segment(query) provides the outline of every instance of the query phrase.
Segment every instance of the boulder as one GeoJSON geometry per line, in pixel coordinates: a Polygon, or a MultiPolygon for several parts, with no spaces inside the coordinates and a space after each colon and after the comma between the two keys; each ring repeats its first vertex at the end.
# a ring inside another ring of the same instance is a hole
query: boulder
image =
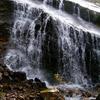
{"type": "Polygon", "coordinates": [[[36,77],[34,81],[36,82],[37,86],[39,89],[43,88],[47,88],[45,82],[43,82],[39,79],[37,78],[36,77]]]}
{"type": "Polygon", "coordinates": [[[23,72],[14,72],[12,76],[12,77],[15,82],[18,81],[25,81],[26,79],[26,74],[23,72]]]}

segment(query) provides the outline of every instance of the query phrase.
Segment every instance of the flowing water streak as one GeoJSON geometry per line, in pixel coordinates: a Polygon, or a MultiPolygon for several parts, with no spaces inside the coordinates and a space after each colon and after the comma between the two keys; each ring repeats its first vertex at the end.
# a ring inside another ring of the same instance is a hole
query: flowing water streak
{"type": "Polygon", "coordinates": [[[62,9],[63,5],[63,0],[60,0],[59,9],[62,9]]]}
{"type": "MultiPolygon", "coordinates": [[[[86,72],[85,63],[84,55],[85,47],[81,46],[82,47],[78,47],[77,45],[73,43],[71,38],[70,37],[70,33],[71,33],[70,29],[71,29],[69,25],[61,24],[59,26],[58,24],[59,34],[59,40],[60,40],[62,44],[59,44],[59,47],[61,47],[63,52],[63,59],[62,57],[64,65],[63,64],[63,69],[62,73],[63,71],[63,76],[67,78],[66,79],[70,80],[70,77],[72,78],[72,82],[73,80],[76,84],[83,83],[85,84],[83,85],[87,85],[88,82],[87,79],[84,78],[84,75],[88,76],[86,72]],[[82,65],[83,69],[84,72],[81,71],[81,65],[79,63],[79,57],[80,57],[78,53],[78,49],[80,48],[82,51],[82,56],[81,54],[83,61],[82,59],[83,67],[82,65]],[[67,77],[68,75],[69,77],[67,77]]],[[[76,30],[75,28],[74,30],[74,37],[75,35],[74,39],[76,36],[75,32],[76,30]]],[[[80,30],[80,36],[84,35],[82,34],[80,30]]],[[[77,42],[77,39],[75,39],[75,42],[77,42]]],[[[81,41],[82,42],[83,42],[82,38],[81,41]]]]}

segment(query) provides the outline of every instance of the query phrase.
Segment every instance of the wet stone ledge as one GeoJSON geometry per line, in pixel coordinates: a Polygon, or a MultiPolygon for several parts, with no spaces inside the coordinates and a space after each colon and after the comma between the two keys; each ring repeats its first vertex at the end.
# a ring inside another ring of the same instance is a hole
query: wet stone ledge
{"type": "MultiPolygon", "coordinates": [[[[61,9],[67,13],[74,15],[76,15],[83,19],[84,20],[89,22],[93,22],[92,23],[97,25],[100,26],[100,13],[89,9],[82,6],[76,3],[70,1],[64,0],[63,3],[63,5],[61,9]]],[[[61,0],[54,0],[51,2],[52,1],[47,1],[47,5],[49,5],[57,9],[59,9],[60,1],[61,0]]],[[[42,2],[45,0],[39,0],[38,1],[42,2]]]]}
{"type": "Polygon", "coordinates": [[[100,13],[89,9],[79,5],[80,4],[72,3],[74,2],[64,0],[64,5],[62,9],[66,12],[73,15],[74,14],[78,16],[84,20],[89,22],[93,22],[92,23],[97,25],[100,26],[100,13]]]}

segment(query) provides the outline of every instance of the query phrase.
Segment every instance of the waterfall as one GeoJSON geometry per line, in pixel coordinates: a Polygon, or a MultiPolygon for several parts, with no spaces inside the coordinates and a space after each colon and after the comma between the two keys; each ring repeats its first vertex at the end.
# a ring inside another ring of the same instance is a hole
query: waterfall
{"type": "Polygon", "coordinates": [[[47,4],[47,0],[44,0],[43,3],[46,4],[47,4]]]}
{"type": "Polygon", "coordinates": [[[63,0],[60,0],[59,8],[60,10],[63,6],[63,0]]]}
{"type": "MultiPolygon", "coordinates": [[[[34,0],[13,0],[15,4],[14,14],[13,15],[15,19],[14,18],[14,23],[12,28],[9,46],[7,53],[5,57],[5,63],[11,70],[18,71],[22,71],[26,72],[28,78],[33,78],[37,77],[43,80],[53,80],[55,74],[59,73],[63,78],[66,82],[70,81],[77,84],[82,84],[86,85],[95,82],[99,79],[99,75],[98,68],[100,62],[99,61],[100,55],[97,53],[100,52],[100,43],[99,45],[100,39],[100,28],[93,24],[85,21],[82,19],[76,16],[69,14],[64,11],[62,11],[64,6],[64,2],[67,0],[58,0],[56,1],[58,2],[55,8],[54,6],[53,8],[53,2],[57,0],[55,0],[44,0],[32,1],[34,0]],[[92,70],[96,70],[97,74],[92,72],[94,71],[92,70]],[[96,80],[95,81],[95,77],[97,76],[96,80]],[[97,69],[93,67],[95,67],[96,65],[97,69]],[[57,5],[58,5],[58,9],[57,10],[57,5]],[[43,3],[39,2],[43,1],[43,3]]],[[[77,1],[81,1],[84,2],[82,0],[77,0],[75,1],[79,4],[81,3],[77,1]]],[[[80,15],[80,10],[78,7],[78,15],[80,15]]],[[[98,11],[98,7],[94,10],[98,11]]],[[[68,0],[68,1],[72,1],[75,2],[74,0],[68,0]]],[[[90,8],[88,9],[92,9],[91,5],[90,8]]],[[[75,8],[74,11],[76,12],[75,8]]]]}
{"type": "Polygon", "coordinates": [[[27,74],[29,78],[38,77],[42,78],[43,77],[40,69],[41,65],[41,57],[42,53],[41,48],[42,42],[44,38],[45,34],[45,31],[41,32],[43,24],[45,29],[47,21],[49,17],[50,16],[45,16],[45,18],[43,19],[41,19],[41,16],[44,16],[42,11],[39,8],[36,13],[37,15],[32,16],[36,9],[30,7],[26,5],[28,4],[22,5],[18,4],[16,7],[15,14],[15,20],[14,25],[12,29],[11,38],[11,42],[13,42],[12,46],[10,47],[12,47],[9,51],[6,58],[9,60],[7,60],[8,66],[10,62],[10,65],[11,69],[20,71],[25,71],[27,74]],[[43,20],[43,23],[42,23],[38,20],[43,20]],[[13,60],[15,61],[11,61],[11,59],[13,60]],[[19,65],[20,67],[20,68],[18,67],[19,65]],[[31,67],[33,66],[34,68],[31,67]],[[33,74],[34,72],[34,76],[33,74]]]}

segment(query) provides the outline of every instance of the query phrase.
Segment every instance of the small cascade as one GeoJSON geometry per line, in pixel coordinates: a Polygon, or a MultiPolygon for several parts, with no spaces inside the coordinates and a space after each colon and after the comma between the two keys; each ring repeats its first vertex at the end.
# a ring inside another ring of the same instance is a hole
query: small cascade
{"type": "Polygon", "coordinates": [[[63,7],[63,0],[60,0],[59,9],[62,9],[63,7]]]}

